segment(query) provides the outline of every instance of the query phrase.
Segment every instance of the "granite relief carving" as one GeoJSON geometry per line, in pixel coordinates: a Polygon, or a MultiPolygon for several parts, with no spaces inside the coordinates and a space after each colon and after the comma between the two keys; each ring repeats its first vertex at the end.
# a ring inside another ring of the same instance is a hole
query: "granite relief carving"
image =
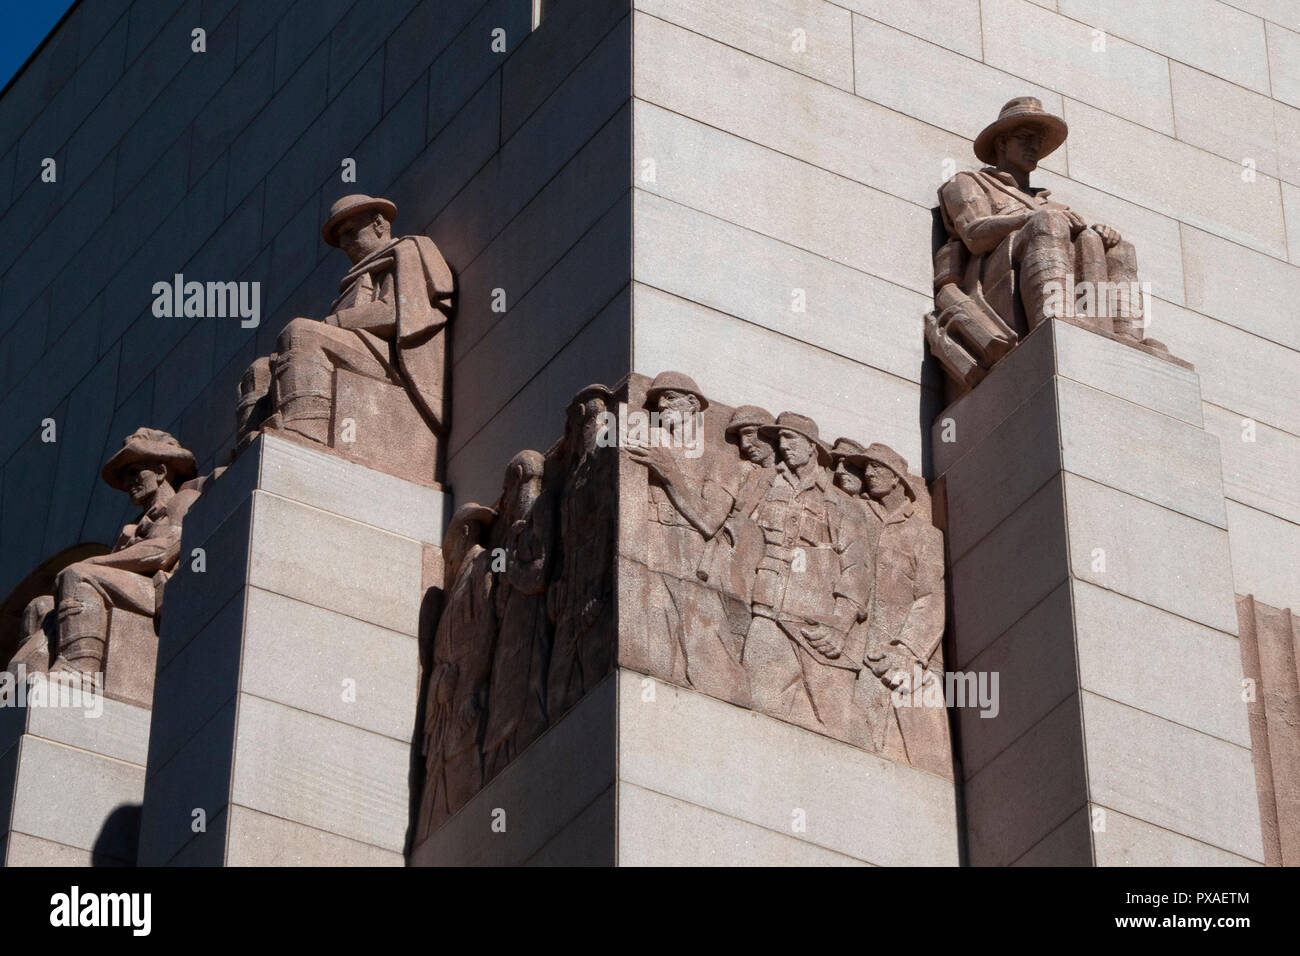
{"type": "Polygon", "coordinates": [[[617,665],[786,721],[944,777],[952,773],[947,709],[922,703],[921,684],[942,683],[945,616],[943,535],[935,528],[927,485],[896,452],[883,445],[824,441],[811,418],[789,411],[776,415],[754,405],[732,409],[710,400],[689,376],[667,371],[651,381],[635,374],[617,391],[596,384],[582,390],[567,407],[564,437],[547,453],[520,451],[507,466],[501,496],[492,508],[470,502],[456,511],[444,543],[444,588],[425,691],[424,780],[417,840],[430,835],[617,665]]]}

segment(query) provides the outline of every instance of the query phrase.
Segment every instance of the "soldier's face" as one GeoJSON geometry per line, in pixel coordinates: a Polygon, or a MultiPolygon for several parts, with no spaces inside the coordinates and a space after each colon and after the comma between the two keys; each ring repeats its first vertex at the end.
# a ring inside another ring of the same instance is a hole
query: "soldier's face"
{"type": "Polygon", "coordinates": [[[766,440],[760,437],[758,426],[745,426],[737,431],[739,448],[743,457],[748,461],[761,464],[768,459],[771,454],[771,447],[766,440]]]}
{"type": "Polygon", "coordinates": [[[158,489],[161,475],[157,469],[163,466],[153,466],[146,464],[137,464],[129,467],[125,474],[127,490],[133,505],[141,506],[151,499],[158,489]]]}
{"type": "Polygon", "coordinates": [[[598,447],[603,430],[607,425],[603,414],[606,410],[606,403],[599,398],[592,398],[583,404],[580,414],[582,415],[582,445],[589,452],[593,451],[598,447]]]}
{"type": "Polygon", "coordinates": [[[876,462],[869,462],[866,469],[866,480],[868,492],[871,497],[879,499],[889,494],[899,482],[899,476],[886,465],[876,462]]]}
{"type": "Polygon", "coordinates": [[[387,221],[373,212],[363,212],[344,220],[336,230],[335,237],[339,245],[354,264],[385,245],[388,238],[388,226],[387,221]]]}
{"type": "Polygon", "coordinates": [[[1000,165],[1005,165],[1028,172],[1036,168],[1040,157],[1043,140],[1043,131],[1032,127],[1023,127],[1008,134],[1000,141],[1002,144],[1000,165]]]}
{"type": "Polygon", "coordinates": [[[517,519],[527,514],[535,502],[540,490],[541,475],[534,475],[530,469],[516,462],[508,468],[505,481],[504,496],[512,517],[517,519]]]}
{"type": "Polygon", "coordinates": [[[667,412],[674,412],[683,420],[687,417],[693,415],[699,408],[699,401],[694,394],[669,389],[661,392],[658,397],[658,410],[661,414],[667,412]]]}
{"type": "Polygon", "coordinates": [[[813,452],[813,446],[810,440],[797,432],[786,430],[780,430],[778,440],[778,445],[782,458],[790,467],[797,468],[801,467],[809,461],[813,452]]]}
{"type": "Polygon", "coordinates": [[[694,427],[694,417],[700,407],[699,399],[693,393],[668,389],[658,393],[657,408],[660,415],[660,427],[673,434],[679,433],[682,428],[694,427]]]}
{"type": "Polygon", "coordinates": [[[842,459],[836,465],[834,476],[834,481],[837,487],[851,496],[857,496],[861,493],[863,486],[863,480],[849,464],[846,460],[842,459]]]}

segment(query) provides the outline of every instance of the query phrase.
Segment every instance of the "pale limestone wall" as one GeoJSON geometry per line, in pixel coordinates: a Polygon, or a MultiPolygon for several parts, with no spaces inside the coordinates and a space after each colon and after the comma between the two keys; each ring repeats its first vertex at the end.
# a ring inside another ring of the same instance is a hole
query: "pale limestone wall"
{"type": "Polygon", "coordinates": [[[459,499],[496,497],[504,463],[518,447],[547,445],[559,435],[566,398],[593,379],[616,380],[627,373],[630,240],[629,5],[596,0],[565,2],[530,35],[531,0],[99,0],[78,5],[0,100],[0,541],[0,598],[42,559],[82,540],[113,541],[128,515],[125,499],[99,482],[101,463],[139,424],[167,428],[194,450],[203,468],[223,463],[233,440],[236,385],[246,364],[270,349],[290,317],[325,313],[348,262],[318,238],[325,211],[338,196],[358,191],[389,196],[399,204],[398,232],[431,234],[459,276],[461,303],[452,338],[455,417],[448,479],[459,499]],[[152,284],[180,272],[190,279],[262,282],[261,327],[242,330],[237,319],[158,319],[150,314],[152,284]],[[338,178],[343,157],[357,159],[358,181],[347,185],[338,178]],[[40,161],[57,159],[58,183],[39,183],[40,161]],[[502,316],[489,308],[492,288],[505,288],[509,310],[502,316]],[[207,29],[207,53],[190,52],[190,30],[207,29]],[[41,420],[56,419],[59,442],[40,442],[41,420]],[[508,53],[488,49],[495,27],[506,30],[508,53]]]}
{"type": "Polygon", "coordinates": [[[1035,176],[1091,220],[1111,224],[1137,245],[1141,272],[1158,300],[1149,334],[1198,367],[1206,428],[1221,440],[1235,590],[1284,608],[1300,601],[1300,350],[1300,3],[1203,0],[763,0],[738,7],[720,0],[635,0],[634,160],[636,164],[633,368],[645,374],[680,367],[725,403],[754,402],[811,413],[829,434],[884,441],[925,466],[923,435],[940,405],[933,368],[923,362],[921,320],[930,296],[931,209],[937,188],[951,170],[978,168],[970,142],[1009,97],[1033,94],[1070,123],[1071,138],[1035,176]],[[806,289],[807,313],[790,309],[795,288],[806,289]],[[1256,442],[1242,442],[1244,418],[1256,421],[1256,442]],[[805,31],[806,51],[793,51],[795,29],[805,31]],[[1105,31],[1105,52],[1094,51],[1095,30],[1105,31]],[[1246,158],[1255,164],[1253,182],[1241,178],[1246,158]],[[643,179],[647,159],[655,160],[655,182],[643,179]]]}

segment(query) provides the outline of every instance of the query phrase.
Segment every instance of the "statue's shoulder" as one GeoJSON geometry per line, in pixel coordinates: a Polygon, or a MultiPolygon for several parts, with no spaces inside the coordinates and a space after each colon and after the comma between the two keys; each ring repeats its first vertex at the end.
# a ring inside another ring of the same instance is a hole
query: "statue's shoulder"
{"type": "Polygon", "coordinates": [[[180,523],[190,509],[202,494],[201,488],[183,486],[166,505],[168,517],[172,523],[180,523]]]}
{"type": "Polygon", "coordinates": [[[963,195],[973,192],[985,192],[990,188],[989,175],[982,171],[964,170],[957,173],[940,187],[940,195],[950,194],[963,195]]]}

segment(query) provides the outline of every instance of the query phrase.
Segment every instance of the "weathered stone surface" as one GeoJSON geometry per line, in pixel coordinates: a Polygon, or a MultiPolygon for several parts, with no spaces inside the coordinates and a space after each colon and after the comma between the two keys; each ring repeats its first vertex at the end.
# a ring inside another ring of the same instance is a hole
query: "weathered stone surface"
{"type": "Polygon", "coordinates": [[[391,631],[358,619],[255,587],[249,587],[243,622],[245,633],[258,635],[258,640],[244,640],[239,687],[243,692],[399,740],[409,740],[415,727],[417,698],[412,678],[419,671],[415,636],[391,631]]]}
{"type": "Polygon", "coordinates": [[[1229,555],[1229,537],[1226,531],[1066,472],[1064,479],[1071,573],[1076,577],[1230,634],[1235,632],[1236,620],[1232,594],[1232,562],[1229,555]]]}
{"type": "Polygon", "coordinates": [[[1081,581],[1072,582],[1080,686],[1086,690],[1240,746],[1250,746],[1246,712],[1242,698],[1241,650],[1233,636],[1081,581]]]}
{"type": "Polygon", "coordinates": [[[420,595],[419,588],[422,549],[419,542],[341,517],[260,490],[253,493],[254,540],[251,547],[248,583],[406,634],[417,633],[420,595]],[[375,575],[374,568],[386,568],[384,575],[375,575]]]}
{"type": "Polygon", "coordinates": [[[23,740],[17,771],[20,784],[14,798],[10,828],[15,831],[125,861],[134,861],[139,808],[144,786],[144,767],[38,737],[28,736],[23,740]],[[134,826],[122,819],[134,815],[134,826]],[[47,786],[49,781],[59,781],[61,785],[47,786]]]}
{"type": "Polygon", "coordinates": [[[1177,60],[1216,74],[1248,88],[1268,92],[1268,66],[1260,20],[1228,5],[1212,0],[1155,0],[1139,5],[1114,4],[1101,0],[1057,0],[1060,14],[1124,38],[1177,60]]]}
{"type": "Polygon", "coordinates": [[[407,744],[247,694],[241,694],[230,796],[231,803],[265,812],[398,853],[405,847],[407,784],[407,744]],[[338,773],[345,766],[348,774],[338,773]]]}
{"type": "Polygon", "coordinates": [[[1146,866],[1197,867],[1260,866],[1259,862],[1179,834],[1167,829],[1107,808],[1093,808],[1105,813],[1099,820],[1099,828],[1092,836],[1095,861],[1097,866],[1146,866]]]}
{"type": "Polygon", "coordinates": [[[385,850],[283,818],[254,811],[242,806],[234,805],[229,808],[229,840],[230,852],[226,861],[227,866],[403,866],[405,861],[400,852],[385,850]]]}
{"type": "Polygon", "coordinates": [[[628,783],[620,783],[618,793],[619,866],[864,866],[865,862],[800,839],[792,834],[782,833],[628,783]]]}
{"type": "Polygon", "coordinates": [[[1089,791],[1096,803],[1258,862],[1264,859],[1250,750],[1085,691],[1082,695],[1082,718],[1088,734],[1087,762],[1089,791]]]}

